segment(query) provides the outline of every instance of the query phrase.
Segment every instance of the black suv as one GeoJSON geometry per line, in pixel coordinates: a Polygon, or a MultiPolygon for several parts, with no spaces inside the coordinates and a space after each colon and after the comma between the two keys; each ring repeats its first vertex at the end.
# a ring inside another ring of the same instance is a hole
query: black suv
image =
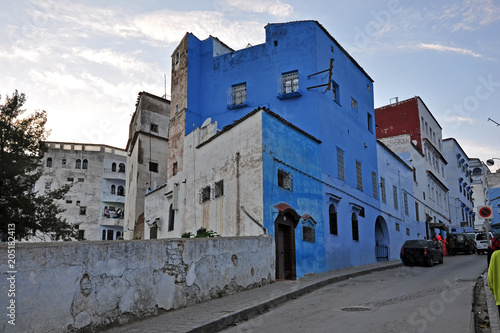
{"type": "Polygon", "coordinates": [[[455,246],[455,250],[457,253],[460,252],[467,254],[475,253],[476,251],[476,245],[475,241],[470,238],[466,233],[451,233],[447,235],[449,236],[447,237],[453,237],[455,246]]]}

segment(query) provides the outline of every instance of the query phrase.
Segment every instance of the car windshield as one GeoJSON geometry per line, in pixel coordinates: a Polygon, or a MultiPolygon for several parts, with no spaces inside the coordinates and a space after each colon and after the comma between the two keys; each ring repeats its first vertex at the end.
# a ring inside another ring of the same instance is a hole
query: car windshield
{"type": "Polygon", "coordinates": [[[476,240],[486,240],[486,234],[477,234],[476,236],[476,240]]]}
{"type": "Polygon", "coordinates": [[[457,241],[461,242],[464,241],[464,236],[462,235],[457,235],[457,241]]]}
{"type": "Polygon", "coordinates": [[[417,247],[424,247],[429,245],[428,241],[426,240],[407,240],[404,244],[404,246],[417,247]]]}

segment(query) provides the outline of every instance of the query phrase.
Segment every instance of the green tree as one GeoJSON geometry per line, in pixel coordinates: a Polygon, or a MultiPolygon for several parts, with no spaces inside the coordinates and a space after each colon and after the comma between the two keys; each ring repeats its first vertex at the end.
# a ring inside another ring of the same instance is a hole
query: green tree
{"type": "Polygon", "coordinates": [[[7,95],[3,103],[0,96],[0,239],[4,241],[10,236],[14,236],[18,240],[44,235],[52,240],[69,240],[75,237],[75,228],[57,215],[63,211],[57,204],[55,200],[62,199],[69,190],[68,186],[41,194],[34,192],[36,182],[43,173],[42,160],[47,148],[44,142],[48,135],[45,127],[47,120],[47,115],[45,111],[37,111],[32,114],[24,115],[25,111],[22,108],[26,100],[26,96],[16,90],[12,96],[7,95]]]}

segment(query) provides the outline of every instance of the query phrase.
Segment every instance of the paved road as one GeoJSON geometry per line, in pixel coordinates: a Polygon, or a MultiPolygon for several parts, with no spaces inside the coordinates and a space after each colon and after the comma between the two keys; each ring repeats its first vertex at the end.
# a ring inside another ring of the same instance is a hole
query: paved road
{"type": "Polygon", "coordinates": [[[247,322],[240,323],[236,326],[221,332],[302,332],[369,332],[373,333],[404,332],[452,332],[456,333],[473,332],[473,315],[471,311],[474,284],[480,275],[486,268],[486,256],[473,254],[445,258],[444,264],[431,267],[402,267],[373,273],[332,284],[291,301],[247,322]]]}

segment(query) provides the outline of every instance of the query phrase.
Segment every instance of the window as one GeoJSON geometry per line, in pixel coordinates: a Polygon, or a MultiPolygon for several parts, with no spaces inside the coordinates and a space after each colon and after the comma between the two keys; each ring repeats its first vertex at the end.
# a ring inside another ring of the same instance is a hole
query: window
{"type": "Polygon", "coordinates": [[[84,159],[82,163],[82,169],[88,169],[88,160],[86,159],[84,159]]]}
{"type": "Polygon", "coordinates": [[[124,188],[123,186],[118,186],[117,191],[117,195],[119,196],[123,196],[125,195],[124,188]]]}
{"type": "Polygon", "coordinates": [[[394,205],[394,209],[398,210],[398,202],[397,187],[395,186],[393,186],[393,195],[394,205]]]}
{"type": "Polygon", "coordinates": [[[76,206],[80,206],[80,202],[78,199],[76,202],[76,206]]]}
{"type": "Polygon", "coordinates": [[[116,189],[115,185],[111,185],[111,194],[116,194],[116,189]]]}
{"type": "Polygon", "coordinates": [[[77,239],[77,240],[81,240],[81,241],[85,240],[85,230],[78,230],[77,239]]]}
{"type": "Polygon", "coordinates": [[[419,215],[419,207],[417,202],[415,202],[415,209],[416,221],[419,221],[420,220],[419,215]]]}
{"type": "Polygon", "coordinates": [[[367,126],[368,130],[372,133],[374,132],[373,129],[373,118],[371,114],[369,113],[367,113],[367,126]]]}
{"type": "Polygon", "coordinates": [[[334,235],[338,235],[338,225],[337,214],[335,206],[332,203],[329,207],[329,218],[330,234],[334,235]]]}
{"type": "Polygon", "coordinates": [[[116,167],[117,167],[116,163],[113,162],[112,165],[111,170],[112,172],[116,172],[116,167]]]}
{"type": "Polygon", "coordinates": [[[72,200],[70,199],[66,199],[66,204],[72,204],[72,200]]]}
{"type": "Polygon", "coordinates": [[[158,235],[158,226],[154,225],[156,226],[151,227],[150,230],[150,239],[157,239],[158,235]]]}
{"type": "Polygon", "coordinates": [[[282,94],[288,94],[299,91],[299,78],[298,71],[294,71],[292,72],[286,73],[282,75],[279,79],[280,90],[279,93],[282,94]]]}
{"type": "Polygon", "coordinates": [[[363,190],[362,175],[362,166],[360,161],[356,161],[356,172],[357,184],[357,188],[362,191],[363,190]]]}
{"type": "Polygon", "coordinates": [[[241,106],[245,105],[247,94],[246,82],[241,84],[233,85],[232,88],[229,88],[228,93],[228,105],[231,106],[236,106],[240,105],[241,106]]]}
{"type": "Polygon", "coordinates": [[[385,180],[382,176],[380,179],[381,183],[380,182],[381,192],[381,198],[383,203],[386,203],[386,193],[385,184],[385,180]]]}
{"type": "Polygon", "coordinates": [[[84,182],[85,179],[83,178],[78,178],[78,182],[84,182]]]}
{"type": "Polygon", "coordinates": [[[149,163],[149,171],[157,173],[158,171],[158,163],[150,162],[149,163]]]}
{"type": "Polygon", "coordinates": [[[120,163],[119,165],[118,172],[123,173],[125,173],[125,165],[124,163],[120,163]]]}
{"type": "Polygon", "coordinates": [[[211,189],[210,186],[207,186],[202,189],[201,194],[200,203],[202,203],[210,200],[211,189]]]}
{"type": "Polygon", "coordinates": [[[175,216],[173,208],[173,204],[170,204],[169,210],[168,231],[173,231],[174,229],[174,220],[175,216]]]}
{"type": "Polygon", "coordinates": [[[153,132],[158,133],[158,125],[156,124],[151,123],[150,126],[150,132],[153,132]]]}
{"type": "Polygon", "coordinates": [[[284,189],[291,190],[292,190],[292,183],[291,174],[283,170],[279,169],[278,170],[278,186],[284,189]]]}
{"type": "Polygon", "coordinates": [[[81,169],[81,160],[79,159],[76,160],[75,168],[77,169],[81,169]]]}
{"type": "Polygon", "coordinates": [[[308,242],[315,243],[315,229],[307,226],[303,226],[302,230],[303,232],[303,240],[308,242]]]}
{"type": "Polygon", "coordinates": [[[409,236],[410,236],[410,229],[408,228],[406,228],[406,235],[409,236]]]}
{"type": "Polygon", "coordinates": [[[373,197],[376,199],[378,199],[378,190],[377,175],[373,170],[372,172],[372,185],[373,197]]]}
{"type": "Polygon", "coordinates": [[[340,104],[340,99],[339,101],[340,96],[339,91],[339,85],[335,82],[332,79],[332,97],[335,102],[340,104]]]}
{"type": "Polygon", "coordinates": [[[337,162],[338,174],[338,178],[345,181],[345,175],[344,156],[344,151],[340,150],[342,149],[337,148],[337,162]]]}
{"type": "Polygon", "coordinates": [[[214,186],[214,198],[216,198],[220,197],[224,195],[224,185],[223,180],[219,180],[221,181],[216,182],[214,186]]]}
{"type": "Polygon", "coordinates": [[[352,219],[351,217],[352,227],[352,237],[354,241],[359,241],[359,236],[358,221],[357,217],[355,213],[352,213],[352,219]]]}
{"type": "Polygon", "coordinates": [[[398,231],[399,233],[400,229],[400,224],[399,223],[395,223],[395,227],[396,231],[398,231]]]}
{"type": "Polygon", "coordinates": [[[86,207],[82,206],[80,206],[79,213],[81,215],[86,215],[86,207]]]}
{"type": "Polygon", "coordinates": [[[74,178],[72,177],[68,177],[67,180],[67,182],[73,182],[74,180],[74,178]]]}
{"type": "Polygon", "coordinates": [[[65,167],[66,165],[66,159],[62,159],[62,166],[65,167]]]}
{"type": "Polygon", "coordinates": [[[52,167],[52,162],[53,162],[52,158],[48,157],[50,158],[47,158],[46,163],[46,167],[52,167]]]}
{"type": "Polygon", "coordinates": [[[351,96],[351,104],[352,108],[356,109],[356,110],[358,109],[358,105],[357,101],[353,98],[351,96]]]}
{"type": "Polygon", "coordinates": [[[177,162],[175,162],[173,163],[172,174],[175,176],[177,174],[178,170],[178,166],[177,162]]]}
{"type": "Polygon", "coordinates": [[[406,192],[404,192],[404,205],[405,215],[409,215],[408,201],[408,197],[406,192]]]}

